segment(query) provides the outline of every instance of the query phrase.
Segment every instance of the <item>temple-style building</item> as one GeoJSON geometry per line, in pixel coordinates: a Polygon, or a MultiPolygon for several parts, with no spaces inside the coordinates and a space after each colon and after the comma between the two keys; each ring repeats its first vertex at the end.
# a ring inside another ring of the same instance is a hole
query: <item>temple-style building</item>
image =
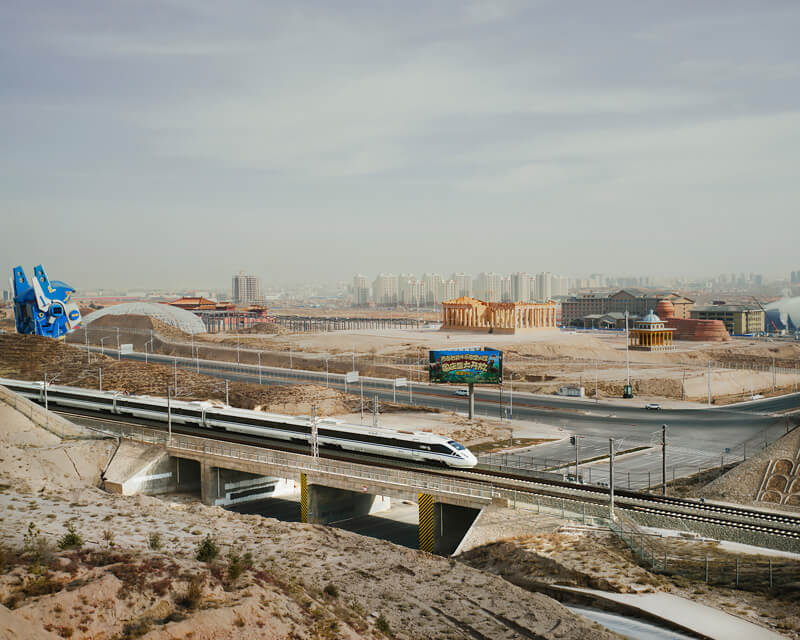
{"type": "Polygon", "coordinates": [[[508,333],[512,334],[528,330],[535,330],[549,328],[556,328],[556,310],[557,306],[555,302],[539,303],[509,302],[487,302],[465,296],[451,300],[442,302],[442,323],[441,330],[450,331],[466,331],[486,333],[508,333]]]}
{"type": "Polygon", "coordinates": [[[650,311],[643,319],[636,322],[635,327],[629,330],[629,347],[631,350],[654,351],[670,351],[675,349],[673,342],[675,328],[666,327],[665,322],[660,319],[651,309],[650,311]]]}

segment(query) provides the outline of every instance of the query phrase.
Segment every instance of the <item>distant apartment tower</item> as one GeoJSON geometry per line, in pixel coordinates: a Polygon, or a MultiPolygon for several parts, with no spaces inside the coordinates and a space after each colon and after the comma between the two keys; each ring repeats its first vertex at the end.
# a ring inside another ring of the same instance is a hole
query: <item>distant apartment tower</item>
{"type": "Polygon", "coordinates": [[[488,302],[497,302],[501,301],[502,293],[502,277],[498,274],[491,272],[486,273],[482,272],[478,276],[476,280],[474,289],[476,298],[488,302]]]}
{"type": "Polygon", "coordinates": [[[552,278],[552,286],[551,293],[553,297],[566,297],[569,292],[569,278],[565,276],[560,276],[554,275],[552,278]]]}
{"type": "Polygon", "coordinates": [[[537,301],[545,302],[552,299],[552,274],[548,272],[542,272],[536,275],[536,287],[535,291],[537,301]]]}
{"type": "Polygon", "coordinates": [[[401,304],[409,306],[419,306],[425,304],[425,291],[424,282],[415,278],[412,274],[402,274],[398,279],[398,299],[401,304]]]}
{"type": "Polygon", "coordinates": [[[512,301],[517,302],[528,302],[532,300],[535,286],[530,275],[524,272],[513,273],[511,277],[512,285],[512,301]]]}
{"type": "Polygon", "coordinates": [[[457,284],[454,278],[446,281],[442,281],[440,285],[439,296],[440,302],[454,299],[459,297],[458,292],[457,284]]]}
{"type": "Polygon", "coordinates": [[[469,297],[473,295],[473,290],[472,277],[470,274],[460,273],[454,273],[451,279],[455,282],[456,288],[456,297],[461,297],[465,296],[469,297]]]}
{"type": "Polygon", "coordinates": [[[236,304],[246,305],[249,304],[261,304],[263,300],[259,278],[242,272],[232,277],[232,301],[236,304]]]}
{"type": "Polygon", "coordinates": [[[500,280],[500,298],[501,302],[510,302],[514,301],[513,293],[513,281],[511,276],[502,276],[500,280]]]}
{"type": "Polygon", "coordinates": [[[353,279],[353,306],[365,306],[369,303],[370,295],[370,288],[367,276],[357,274],[353,279]]]}
{"type": "Polygon", "coordinates": [[[422,275],[422,280],[425,291],[425,304],[429,306],[434,305],[438,305],[442,302],[441,291],[443,280],[442,276],[438,274],[426,274],[428,273],[422,275]]]}
{"type": "Polygon", "coordinates": [[[398,304],[398,276],[389,274],[379,274],[373,282],[373,297],[376,305],[391,306],[398,304]]]}

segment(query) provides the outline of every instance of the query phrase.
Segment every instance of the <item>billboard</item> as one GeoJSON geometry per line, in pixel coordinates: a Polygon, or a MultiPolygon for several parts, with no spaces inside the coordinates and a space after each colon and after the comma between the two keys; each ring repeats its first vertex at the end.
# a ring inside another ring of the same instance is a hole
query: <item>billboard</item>
{"type": "Polygon", "coordinates": [[[430,383],[449,383],[464,384],[473,383],[496,384],[502,383],[503,363],[501,350],[438,350],[429,352],[429,369],[430,383]]]}

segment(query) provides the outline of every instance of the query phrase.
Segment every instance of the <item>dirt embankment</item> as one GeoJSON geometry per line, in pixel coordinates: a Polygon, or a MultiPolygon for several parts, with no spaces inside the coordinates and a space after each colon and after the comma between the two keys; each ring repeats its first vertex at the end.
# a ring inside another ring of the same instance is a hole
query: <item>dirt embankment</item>
{"type": "MultiPolygon", "coordinates": [[[[88,358],[86,352],[61,342],[35,336],[9,334],[0,336],[0,377],[41,381],[46,372],[48,379],[57,376],[55,384],[97,389],[99,385],[99,369],[102,369],[103,389],[142,395],[166,396],[167,385],[175,387],[177,371],[168,365],[150,364],[134,361],[118,361],[112,358],[92,353],[88,358]]],[[[313,385],[265,386],[232,380],[229,384],[229,401],[232,406],[250,409],[258,407],[270,412],[292,414],[310,414],[313,406],[317,407],[318,415],[323,416],[352,412],[360,404],[358,399],[334,389],[313,385]]],[[[226,397],[224,380],[178,368],[177,373],[177,398],[184,400],[218,400],[224,402],[226,397]]]]}
{"type": "Polygon", "coordinates": [[[547,591],[553,586],[584,587],[619,593],[649,593],[664,591],[711,606],[794,639],[800,638],[800,589],[784,587],[769,589],[768,567],[771,559],[775,574],[780,573],[783,586],[800,568],[800,560],[745,554],[729,551],[715,541],[668,538],[670,564],[674,566],[665,573],[655,573],[640,565],[625,545],[616,537],[607,533],[562,530],[558,532],[515,538],[483,546],[463,554],[459,559],[470,566],[502,576],[512,583],[532,591],[547,591]],[[738,559],[740,568],[740,589],[729,588],[738,559]],[[711,584],[705,584],[705,561],[708,557],[711,584]]]}
{"type": "Polygon", "coordinates": [[[531,593],[495,576],[456,562],[332,528],[280,522],[258,516],[236,514],[188,500],[169,502],[150,497],[109,495],[95,487],[107,456],[97,456],[96,447],[112,449],[113,443],[70,442],[68,464],[51,465],[51,457],[62,445],[41,442],[32,423],[0,413],[0,438],[4,472],[0,489],[0,592],[2,628],[29,628],[31,637],[87,639],[116,638],[219,640],[261,638],[393,638],[415,640],[422,638],[485,639],[543,638],[608,639],[616,637],[543,595],[531,593]],[[41,486],[31,475],[35,469],[44,474],[41,486]]]}

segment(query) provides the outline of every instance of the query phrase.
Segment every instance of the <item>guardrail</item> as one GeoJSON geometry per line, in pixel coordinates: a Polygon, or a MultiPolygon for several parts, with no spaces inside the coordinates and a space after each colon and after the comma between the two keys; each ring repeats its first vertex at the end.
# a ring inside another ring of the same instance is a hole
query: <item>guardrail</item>
{"type": "Polygon", "coordinates": [[[147,444],[163,446],[174,452],[186,452],[249,463],[262,464],[283,469],[292,474],[305,473],[313,475],[334,476],[350,480],[377,483],[403,491],[433,494],[485,501],[489,502],[498,491],[490,485],[417,472],[383,468],[360,464],[318,459],[306,455],[266,449],[254,446],[226,443],[202,437],[183,435],[174,435],[170,438],[166,432],[139,427],[129,428],[125,426],[115,430],[122,437],[147,444]]]}

